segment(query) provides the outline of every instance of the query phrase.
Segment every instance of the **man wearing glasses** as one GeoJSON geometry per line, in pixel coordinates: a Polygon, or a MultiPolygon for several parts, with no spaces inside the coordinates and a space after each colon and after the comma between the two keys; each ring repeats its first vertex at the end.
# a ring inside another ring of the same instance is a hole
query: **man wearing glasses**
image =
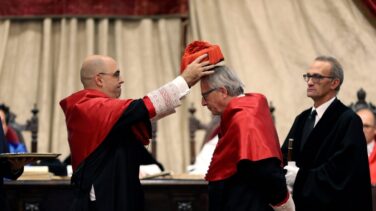
{"type": "Polygon", "coordinates": [[[368,211],[372,209],[371,198],[370,180],[366,144],[363,132],[361,119],[349,108],[339,101],[336,96],[340,89],[344,76],[342,67],[335,58],[327,56],[320,56],[315,59],[303,77],[307,84],[307,96],[313,100],[313,106],[297,116],[289,133],[282,147],[282,151],[286,162],[288,151],[288,140],[293,138],[292,160],[296,162],[296,166],[285,165],[287,184],[293,188],[293,197],[297,211],[306,211],[361,210],[368,211]]]}
{"type": "Polygon", "coordinates": [[[262,94],[252,93],[244,93],[243,84],[233,71],[223,64],[223,56],[219,46],[200,41],[195,41],[188,46],[183,57],[183,67],[185,62],[207,52],[211,64],[215,65],[214,74],[203,77],[200,82],[202,98],[202,105],[207,107],[213,115],[220,115],[221,119],[219,133],[219,140],[215,150],[205,178],[208,182],[209,206],[209,211],[228,211],[237,210],[241,211],[256,210],[263,210],[294,211],[294,203],[287,190],[282,165],[282,156],[278,139],[266,98],[262,94]]]}
{"type": "Polygon", "coordinates": [[[360,116],[363,124],[363,131],[366,139],[367,147],[367,152],[369,160],[370,175],[371,179],[371,183],[372,185],[376,185],[376,116],[374,112],[371,107],[367,107],[361,109],[355,112],[360,116]]]}
{"type": "Polygon", "coordinates": [[[150,119],[156,120],[172,113],[181,104],[180,100],[189,93],[189,88],[198,82],[201,77],[214,72],[208,70],[213,67],[207,61],[201,62],[206,55],[197,58],[188,65],[183,73],[171,82],[139,99],[119,99],[121,92],[121,86],[124,82],[122,78],[116,61],[110,57],[98,55],[93,55],[86,58],[83,63],[80,74],[84,89],[75,93],[59,102],[65,114],[73,170],[72,181],[76,195],[72,205],[73,210],[101,210],[118,211],[122,210],[133,211],[144,210],[143,199],[143,193],[139,179],[139,167],[143,159],[142,154],[145,149],[143,145],[148,144],[151,137],[151,128],[150,119]]]}

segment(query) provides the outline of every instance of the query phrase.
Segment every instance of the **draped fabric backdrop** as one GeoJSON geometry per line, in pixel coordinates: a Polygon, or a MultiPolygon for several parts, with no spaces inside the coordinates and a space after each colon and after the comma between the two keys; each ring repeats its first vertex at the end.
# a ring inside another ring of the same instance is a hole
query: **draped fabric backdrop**
{"type": "Polygon", "coordinates": [[[7,17],[28,17],[26,18],[45,16],[81,16],[79,17],[88,16],[116,16],[120,17],[129,16],[136,17],[136,16],[177,15],[184,15],[187,13],[188,5],[187,0],[160,0],[156,1],[152,0],[2,0],[0,3],[0,16],[7,17]]]}
{"type": "MultiPolygon", "coordinates": [[[[375,17],[362,14],[371,12],[360,6],[361,0],[345,0],[335,1],[315,0],[262,1],[254,0],[244,1],[190,0],[189,40],[202,39],[221,45],[227,64],[235,70],[245,83],[247,91],[264,93],[276,108],[276,125],[282,142],[296,115],[313,103],[305,95],[305,83],[302,76],[309,64],[317,55],[328,54],[337,57],[345,68],[345,81],[338,97],[347,104],[356,100],[356,91],[362,87],[368,92],[367,99],[376,103],[376,91],[372,85],[376,80],[376,42],[375,17]]],[[[156,18],[79,18],[75,17],[19,19],[7,18],[0,19],[0,102],[6,102],[18,116],[16,120],[22,122],[31,116],[30,111],[34,103],[38,104],[40,121],[38,151],[63,153],[62,158],[69,154],[64,117],[58,103],[63,98],[82,88],[79,79],[79,70],[82,61],[87,54],[103,54],[111,56],[117,60],[124,80],[122,98],[138,98],[176,77],[179,71],[181,48],[184,32],[181,17],[177,16],[167,18],[161,16],[156,18]]],[[[158,122],[158,158],[167,168],[177,172],[183,172],[188,162],[188,108],[192,102],[198,110],[198,116],[206,121],[210,119],[209,110],[200,106],[201,100],[199,86],[195,86],[176,113],[158,122]]],[[[5,11],[3,1],[0,5],[0,12],[5,11]]]]}
{"type": "MultiPolygon", "coordinates": [[[[302,76],[306,71],[310,63],[319,55],[331,55],[337,58],[343,66],[345,78],[338,96],[346,105],[356,101],[356,91],[361,88],[367,91],[367,100],[376,103],[376,90],[374,86],[376,79],[376,29],[371,25],[375,23],[375,16],[370,16],[369,21],[359,9],[366,9],[362,7],[358,8],[357,3],[361,6],[360,1],[345,0],[335,1],[320,0],[258,1],[233,1],[199,0],[190,0],[190,12],[191,40],[202,39],[219,44],[222,48],[226,63],[235,70],[246,85],[246,91],[263,93],[276,108],[275,112],[277,129],[279,133],[280,142],[284,141],[296,115],[313,104],[312,100],[306,97],[306,84],[302,76]]],[[[195,100],[199,101],[199,94],[194,94],[195,100]]],[[[209,113],[206,111],[198,111],[202,113],[209,113]]]]}
{"type": "MultiPolygon", "coordinates": [[[[69,154],[64,116],[58,103],[63,98],[82,88],[79,78],[80,65],[86,55],[95,54],[102,54],[114,57],[118,62],[124,81],[122,98],[138,98],[176,77],[180,66],[181,26],[181,19],[144,19],[135,21],[118,19],[114,20],[104,19],[97,20],[90,19],[63,18],[58,20],[46,18],[41,21],[7,20],[0,21],[0,101],[7,103],[18,116],[17,121],[23,122],[31,116],[30,110],[35,102],[40,110],[39,121],[38,152],[57,152],[63,154],[62,158],[69,154]]],[[[159,122],[158,138],[160,142],[158,152],[160,160],[169,168],[176,169],[181,169],[184,162],[184,152],[183,137],[189,134],[180,132],[172,133],[172,131],[186,131],[186,125],[179,122],[185,122],[181,115],[173,115],[159,122]]]]}

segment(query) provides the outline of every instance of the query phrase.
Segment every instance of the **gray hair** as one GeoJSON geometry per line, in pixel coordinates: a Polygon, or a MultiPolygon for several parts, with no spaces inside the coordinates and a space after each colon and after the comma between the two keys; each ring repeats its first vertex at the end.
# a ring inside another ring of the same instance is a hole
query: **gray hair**
{"type": "Polygon", "coordinates": [[[225,66],[217,66],[213,69],[215,73],[207,76],[202,79],[207,81],[210,88],[225,87],[228,93],[228,95],[233,96],[237,96],[243,94],[244,94],[244,85],[242,82],[235,73],[235,72],[230,69],[229,67],[225,66]]]}
{"type": "Polygon", "coordinates": [[[331,56],[319,56],[314,60],[319,61],[329,62],[330,63],[332,68],[331,67],[331,72],[332,76],[336,79],[339,79],[340,83],[338,87],[336,89],[337,93],[340,89],[340,85],[341,86],[344,80],[344,74],[342,66],[338,61],[337,59],[331,56]]]}

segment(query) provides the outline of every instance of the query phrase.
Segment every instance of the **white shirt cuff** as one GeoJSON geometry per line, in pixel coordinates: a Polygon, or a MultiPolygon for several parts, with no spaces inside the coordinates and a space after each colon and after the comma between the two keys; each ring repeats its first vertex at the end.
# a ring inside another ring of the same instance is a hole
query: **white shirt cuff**
{"type": "Polygon", "coordinates": [[[183,77],[181,76],[179,76],[173,80],[172,83],[176,85],[178,87],[180,94],[180,99],[187,95],[190,91],[189,87],[187,83],[183,77]]]}

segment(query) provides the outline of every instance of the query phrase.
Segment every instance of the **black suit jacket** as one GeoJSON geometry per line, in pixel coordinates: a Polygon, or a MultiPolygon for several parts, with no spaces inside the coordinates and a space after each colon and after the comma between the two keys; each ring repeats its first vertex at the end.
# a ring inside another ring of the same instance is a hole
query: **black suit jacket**
{"type": "Polygon", "coordinates": [[[282,147],[285,162],[286,163],[288,139],[293,137],[293,153],[292,157],[300,169],[298,172],[294,186],[293,196],[297,211],[303,211],[318,210],[322,211],[329,210],[362,210],[367,211],[372,209],[370,180],[365,138],[363,132],[361,119],[350,109],[343,104],[339,100],[335,99],[325,112],[308,137],[303,147],[301,145],[302,133],[304,125],[311,109],[307,109],[297,116],[291,129],[282,147]]]}

